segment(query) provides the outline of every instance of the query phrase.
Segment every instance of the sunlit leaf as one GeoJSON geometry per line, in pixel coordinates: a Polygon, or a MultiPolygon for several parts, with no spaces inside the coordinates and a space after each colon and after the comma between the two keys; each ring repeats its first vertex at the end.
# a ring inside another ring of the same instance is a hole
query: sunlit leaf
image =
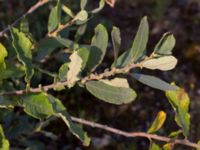
{"type": "Polygon", "coordinates": [[[88,13],[84,10],[82,10],[75,16],[76,20],[83,21],[87,20],[88,16],[88,13]]]}
{"type": "Polygon", "coordinates": [[[62,10],[71,17],[74,18],[75,16],[71,9],[68,7],[64,5],[62,5],[62,10]]]}
{"type": "Polygon", "coordinates": [[[163,145],[162,149],[165,150],[173,150],[174,144],[172,143],[168,143],[164,145],[163,145]]]}
{"type": "Polygon", "coordinates": [[[86,0],[81,0],[80,2],[80,6],[81,10],[84,10],[86,6],[88,1],[86,0]]]}
{"type": "Polygon", "coordinates": [[[132,75],[131,73],[132,77],[133,77],[140,82],[153,88],[158,89],[164,91],[172,90],[176,90],[178,88],[175,86],[171,85],[168,83],[156,77],[149,75],[141,74],[137,73],[133,73],[132,75]]]}
{"type": "Polygon", "coordinates": [[[95,14],[96,13],[97,13],[103,9],[105,5],[105,0],[100,0],[99,3],[99,7],[91,11],[91,13],[95,14]]]}
{"type": "Polygon", "coordinates": [[[6,138],[4,134],[4,132],[2,127],[0,124],[0,150],[9,150],[10,149],[10,145],[8,140],[6,138]]]}
{"type": "Polygon", "coordinates": [[[154,133],[160,129],[163,125],[166,119],[166,113],[164,111],[160,111],[157,115],[155,119],[150,127],[147,132],[150,133],[154,133]]]}
{"type": "Polygon", "coordinates": [[[184,90],[184,89],[179,88],[178,90],[174,91],[168,91],[167,90],[166,95],[168,99],[168,100],[173,108],[175,112],[175,120],[178,125],[183,129],[183,135],[187,137],[189,133],[190,125],[190,115],[188,111],[189,107],[190,100],[188,95],[187,94],[184,90]]]}
{"type": "Polygon", "coordinates": [[[113,86],[110,85],[100,81],[90,81],[86,83],[86,87],[88,91],[96,97],[106,102],[119,105],[120,104],[124,104],[132,102],[136,97],[137,96],[134,90],[128,88],[113,86]]]}
{"type": "Polygon", "coordinates": [[[109,85],[117,87],[122,87],[129,88],[129,84],[127,80],[128,79],[122,78],[115,78],[111,80],[103,79],[99,81],[101,81],[109,85]]]}
{"type": "Polygon", "coordinates": [[[70,56],[70,63],[68,65],[69,69],[67,73],[67,78],[68,86],[69,88],[74,87],[72,86],[76,83],[75,82],[79,80],[79,74],[81,70],[82,66],[82,60],[80,56],[78,55],[76,51],[70,56]]]}
{"type": "Polygon", "coordinates": [[[171,70],[175,67],[177,63],[177,59],[173,56],[164,56],[162,57],[157,58],[153,59],[152,59],[145,61],[142,65],[143,67],[149,69],[154,70],[156,69],[164,71],[171,70]]]}
{"type": "Polygon", "coordinates": [[[158,145],[153,142],[151,142],[150,145],[149,150],[162,150],[162,148],[158,145]]]}
{"type": "Polygon", "coordinates": [[[164,55],[170,55],[172,50],[173,50],[173,49],[175,45],[176,41],[173,35],[169,33],[165,33],[158,43],[157,44],[154,49],[154,53],[164,55]]]}
{"type": "Polygon", "coordinates": [[[20,62],[25,66],[25,74],[26,72],[25,81],[28,83],[30,83],[30,81],[34,73],[34,72],[32,64],[32,54],[31,50],[32,44],[30,40],[26,37],[24,33],[20,32],[19,31],[18,29],[14,28],[10,28],[12,39],[12,44],[17,54],[17,57],[20,62]]]}

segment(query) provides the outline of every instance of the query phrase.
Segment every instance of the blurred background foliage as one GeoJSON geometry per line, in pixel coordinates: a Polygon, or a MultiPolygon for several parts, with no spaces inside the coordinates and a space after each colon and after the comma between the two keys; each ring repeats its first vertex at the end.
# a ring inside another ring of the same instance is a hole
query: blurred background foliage
{"type": "MultiPolygon", "coordinates": [[[[190,140],[195,141],[200,140],[200,126],[199,122],[200,118],[200,61],[200,0],[117,0],[116,4],[114,8],[107,6],[98,15],[93,17],[89,22],[85,35],[80,39],[80,43],[89,43],[94,31],[94,27],[99,23],[103,23],[110,32],[113,25],[117,26],[121,29],[122,39],[122,49],[126,50],[130,45],[136,32],[140,19],[147,14],[150,24],[150,41],[148,46],[150,52],[163,33],[169,31],[175,35],[177,42],[176,46],[173,52],[179,61],[178,66],[172,71],[167,72],[153,71],[148,71],[148,74],[153,74],[162,78],[170,82],[175,81],[179,86],[184,87],[189,94],[191,98],[190,115],[191,113],[191,123],[190,140]]],[[[166,99],[164,93],[138,83],[130,79],[130,83],[138,93],[138,97],[135,102],[126,105],[116,106],[97,100],[87,92],[79,87],[75,87],[69,91],[56,92],[56,96],[63,101],[71,115],[85,118],[89,120],[109,125],[127,131],[146,131],[152,121],[160,110],[164,110],[168,115],[167,120],[163,128],[158,133],[162,135],[168,135],[171,131],[179,129],[173,120],[173,112],[166,99]]],[[[27,146],[29,150],[54,150],[89,149],[120,150],[124,149],[129,150],[146,150],[149,144],[148,140],[138,138],[130,139],[110,134],[97,129],[85,127],[92,139],[92,145],[88,148],[84,148],[79,141],[68,132],[64,124],[60,120],[53,121],[46,127],[44,132],[35,133],[31,132],[38,121],[24,115],[20,108],[15,108],[15,112],[7,110],[0,110],[0,121],[4,123],[6,130],[6,135],[11,142],[11,146],[17,149],[25,149],[27,146]]],[[[38,1],[35,0],[0,0],[0,30],[2,30],[18,18],[34,4],[38,1]]],[[[30,31],[34,40],[39,41],[44,37],[47,31],[48,15],[55,2],[55,0],[39,9],[35,12],[27,17],[30,27],[30,31]]],[[[51,72],[57,72],[60,65],[65,61],[67,57],[61,53],[53,53],[43,65],[51,72]]],[[[33,80],[33,85],[37,85],[38,83],[47,84],[52,82],[52,78],[42,75],[38,70],[33,80]]],[[[111,42],[104,62],[99,70],[102,70],[112,63],[113,57],[111,42]]],[[[74,12],[78,12],[79,8],[79,0],[63,0],[62,2],[71,8],[74,12]]],[[[77,27],[71,27],[62,34],[73,39],[77,27]]],[[[98,0],[90,0],[86,9],[90,9],[98,5],[98,0]]],[[[175,150],[181,150],[182,146],[175,146],[175,150]]],[[[1,43],[6,39],[0,38],[1,43]]]]}

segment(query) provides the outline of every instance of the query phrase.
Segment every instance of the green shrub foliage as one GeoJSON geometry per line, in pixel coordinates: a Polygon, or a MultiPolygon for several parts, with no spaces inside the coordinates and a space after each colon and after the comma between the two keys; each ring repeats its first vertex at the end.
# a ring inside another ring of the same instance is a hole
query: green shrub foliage
{"type": "MultiPolygon", "coordinates": [[[[171,54],[175,44],[175,37],[170,33],[165,33],[155,46],[152,54],[147,55],[146,50],[149,37],[149,27],[148,20],[146,16],[142,18],[131,47],[120,55],[119,54],[121,43],[120,29],[114,26],[110,34],[103,24],[99,24],[95,27],[93,36],[90,44],[79,43],[87,28],[87,24],[95,14],[102,10],[105,4],[105,0],[99,0],[99,7],[92,10],[87,10],[87,0],[81,0],[80,5],[80,11],[76,13],[67,6],[66,6],[59,0],[50,12],[48,22],[48,32],[45,37],[36,42],[29,30],[27,19],[25,18],[21,21],[20,28],[9,26],[10,33],[7,40],[10,41],[11,45],[0,43],[0,88],[1,86],[0,106],[5,112],[12,113],[15,107],[20,107],[28,115],[36,119],[39,119],[41,123],[49,120],[54,116],[62,119],[72,134],[82,141],[85,146],[90,145],[90,139],[87,133],[79,126],[71,121],[70,115],[68,114],[67,109],[58,98],[54,97],[49,90],[59,91],[67,89],[69,90],[76,85],[85,89],[99,100],[116,105],[131,103],[137,98],[137,92],[129,84],[125,77],[117,77],[118,74],[125,75],[127,74],[134,79],[150,87],[166,92],[167,99],[175,113],[175,121],[180,128],[178,135],[182,132],[185,137],[189,136],[190,122],[190,117],[188,110],[190,100],[187,94],[180,88],[174,84],[170,84],[156,77],[141,73],[145,69],[167,71],[173,69],[177,63],[177,59],[171,54]],[[50,55],[57,52],[56,49],[66,49],[70,51],[57,73],[51,73],[42,68],[40,64],[47,61],[50,55]],[[114,53],[113,64],[102,73],[96,73],[97,68],[101,65],[106,54],[109,40],[112,41],[114,53]],[[54,78],[52,84],[45,86],[38,85],[36,88],[32,88],[31,82],[36,71],[38,70],[54,78]],[[69,39],[67,35],[62,36],[71,30],[65,31],[72,26],[76,29],[74,40],[69,39]],[[135,67],[141,70],[138,73],[134,72],[135,67]],[[69,20],[62,19],[67,16],[69,20]]],[[[156,133],[163,125],[167,116],[165,112],[161,110],[147,132],[150,133],[156,133]]],[[[4,134],[2,125],[0,128],[0,149],[6,150],[9,149],[9,143],[4,134]]],[[[150,150],[160,149],[158,145],[151,141],[150,150]]],[[[42,130],[38,126],[36,130],[42,130]]],[[[25,144],[28,148],[31,145],[25,144]]]]}

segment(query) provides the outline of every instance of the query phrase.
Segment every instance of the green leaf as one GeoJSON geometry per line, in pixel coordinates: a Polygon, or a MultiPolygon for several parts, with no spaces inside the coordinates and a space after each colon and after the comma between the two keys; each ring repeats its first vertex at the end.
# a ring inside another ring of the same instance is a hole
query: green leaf
{"type": "Polygon", "coordinates": [[[32,64],[32,54],[31,50],[32,44],[30,40],[26,37],[24,33],[18,31],[20,30],[17,29],[12,27],[10,30],[12,38],[12,44],[17,54],[17,57],[20,62],[25,66],[25,74],[26,72],[25,81],[28,83],[30,83],[30,81],[34,73],[33,67],[32,64]]]}
{"type": "Polygon", "coordinates": [[[173,49],[175,45],[176,41],[173,35],[169,33],[165,33],[160,40],[156,45],[154,49],[154,53],[164,55],[168,55],[172,54],[171,52],[173,49]]]}
{"type": "Polygon", "coordinates": [[[173,141],[172,143],[168,143],[164,145],[163,144],[162,150],[173,150],[174,145],[173,141]]]}
{"type": "Polygon", "coordinates": [[[75,17],[76,20],[82,21],[86,21],[88,18],[88,14],[85,10],[81,10],[75,17]]]}
{"type": "Polygon", "coordinates": [[[140,25],[134,40],[130,51],[131,51],[133,61],[135,61],[135,62],[145,54],[145,52],[148,40],[149,34],[149,27],[146,15],[145,17],[143,17],[140,23],[140,25]]]}
{"type": "Polygon", "coordinates": [[[20,23],[20,32],[22,32],[26,34],[29,34],[29,25],[28,21],[26,17],[23,17],[23,18],[20,23]]]}
{"type": "Polygon", "coordinates": [[[87,62],[89,58],[90,52],[90,50],[86,48],[81,48],[77,50],[77,54],[81,57],[82,61],[82,66],[81,64],[82,68],[81,66],[82,70],[86,67],[87,62]]]}
{"type": "Polygon", "coordinates": [[[46,57],[47,57],[55,50],[60,47],[63,47],[63,44],[59,42],[56,38],[52,37],[47,37],[45,38],[40,41],[39,42],[36,48],[37,52],[37,55],[35,59],[39,61],[44,61],[46,57]]]}
{"type": "Polygon", "coordinates": [[[172,70],[174,67],[175,69],[175,67],[177,63],[177,59],[173,56],[164,56],[162,57],[157,58],[153,59],[149,59],[151,60],[144,61],[144,63],[142,63],[142,67],[153,70],[158,69],[164,71],[172,70]]]}
{"type": "Polygon", "coordinates": [[[118,87],[109,85],[104,83],[100,81],[90,81],[86,83],[86,87],[89,92],[98,98],[106,102],[119,105],[120,104],[124,104],[132,102],[136,97],[137,96],[134,90],[130,89],[131,88],[118,87]]]}
{"type": "Polygon", "coordinates": [[[156,77],[149,75],[134,73],[130,75],[132,75],[132,77],[133,77],[140,82],[153,88],[158,89],[164,91],[172,90],[176,90],[178,88],[175,86],[171,85],[168,83],[156,77]]]}
{"type": "Polygon", "coordinates": [[[166,94],[167,98],[175,112],[175,120],[178,125],[182,128],[184,136],[187,137],[189,133],[190,125],[190,115],[188,111],[189,107],[190,100],[188,95],[187,94],[184,90],[184,89],[179,88],[178,90],[172,91],[167,91],[166,94]]]}
{"type": "Polygon", "coordinates": [[[84,35],[85,32],[87,28],[87,23],[86,23],[84,24],[83,24],[79,26],[75,35],[75,39],[77,43],[80,39],[82,35],[84,35]]]}
{"type": "Polygon", "coordinates": [[[5,59],[5,56],[6,58],[8,54],[6,49],[0,42],[0,64],[4,63],[5,59]]]}
{"type": "Polygon", "coordinates": [[[0,108],[13,108],[18,105],[19,105],[19,102],[17,100],[9,98],[9,97],[4,96],[0,96],[0,108]]]}
{"type": "Polygon", "coordinates": [[[80,79],[79,76],[80,73],[82,68],[82,61],[81,57],[77,54],[77,51],[75,51],[70,57],[70,63],[68,65],[69,69],[67,73],[67,77],[68,87],[70,88],[74,86],[75,82],[79,80],[80,79]]]}
{"type": "Polygon", "coordinates": [[[60,23],[61,13],[61,5],[60,0],[57,0],[57,4],[51,11],[49,16],[48,25],[48,32],[52,32],[53,31],[57,28],[60,23]]]}
{"type": "Polygon", "coordinates": [[[62,10],[68,15],[72,18],[76,17],[75,16],[71,9],[68,7],[64,5],[62,5],[62,10]]]}
{"type": "Polygon", "coordinates": [[[163,125],[166,119],[166,113],[164,111],[160,111],[157,115],[151,126],[148,130],[147,132],[150,133],[154,133],[160,129],[163,125]]]}
{"type": "Polygon", "coordinates": [[[91,13],[95,14],[102,10],[104,8],[105,4],[105,0],[100,0],[99,3],[99,7],[91,11],[91,13]]]}
{"type": "Polygon", "coordinates": [[[53,115],[54,113],[53,107],[52,106],[50,102],[49,104],[49,100],[46,94],[44,93],[38,93],[36,94],[27,94],[22,97],[22,98],[24,105],[24,111],[29,115],[33,117],[41,120],[49,117],[53,115]]]}
{"type": "Polygon", "coordinates": [[[153,142],[151,142],[150,145],[149,150],[162,150],[161,147],[153,142]]]}
{"type": "Polygon", "coordinates": [[[92,39],[90,52],[88,61],[86,65],[87,70],[90,71],[94,71],[96,68],[102,61],[105,55],[108,43],[108,34],[106,29],[103,25],[99,24],[95,29],[95,34],[92,39]]]}
{"type": "Polygon", "coordinates": [[[174,131],[169,134],[169,137],[174,138],[175,138],[180,134],[184,132],[181,130],[177,130],[179,131],[174,131]]]}
{"type": "Polygon", "coordinates": [[[73,134],[79,139],[82,141],[85,146],[89,146],[90,142],[90,138],[88,137],[87,133],[82,130],[82,128],[81,128],[76,124],[72,122],[70,117],[66,110],[66,109],[59,99],[56,98],[51,95],[48,95],[48,97],[54,109],[54,111],[58,117],[59,116],[63,120],[68,127],[69,129],[72,133],[73,134]]]}
{"type": "Polygon", "coordinates": [[[114,52],[114,67],[116,65],[118,56],[118,53],[120,49],[121,45],[121,40],[120,29],[116,27],[113,27],[111,34],[113,46],[114,52]]]}
{"type": "MultiPolygon", "coordinates": [[[[61,44],[65,47],[67,48],[73,49],[73,50],[76,49],[76,48],[74,48],[75,43],[73,43],[73,41],[70,40],[65,38],[57,37],[55,39],[61,44]]],[[[78,47],[77,48],[78,48],[78,47]]]]}
{"type": "Polygon", "coordinates": [[[9,150],[10,148],[9,149],[10,145],[9,142],[6,138],[4,134],[4,132],[1,124],[0,126],[0,150],[9,150]]]}
{"type": "Polygon", "coordinates": [[[60,81],[66,81],[67,79],[67,73],[69,69],[69,63],[65,63],[60,67],[58,75],[60,81]]]}
{"type": "Polygon", "coordinates": [[[80,0],[80,6],[81,10],[84,10],[86,6],[88,1],[86,0],[80,0]]]}
{"type": "Polygon", "coordinates": [[[116,65],[118,67],[123,67],[133,62],[136,62],[145,55],[145,52],[148,40],[149,32],[149,27],[147,19],[147,17],[143,17],[141,21],[137,32],[132,45],[131,49],[128,49],[130,50],[124,52],[118,59],[116,65]]]}
{"type": "Polygon", "coordinates": [[[5,73],[6,70],[5,57],[7,57],[8,54],[6,49],[0,42],[0,80],[4,79],[6,76],[6,71],[5,73]]]}

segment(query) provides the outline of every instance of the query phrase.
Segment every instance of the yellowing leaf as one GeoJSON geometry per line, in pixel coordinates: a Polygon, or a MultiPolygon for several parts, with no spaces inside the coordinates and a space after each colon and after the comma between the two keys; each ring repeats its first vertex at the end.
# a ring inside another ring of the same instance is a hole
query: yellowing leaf
{"type": "Polygon", "coordinates": [[[7,52],[6,48],[0,43],[0,64],[4,63],[4,60],[7,55],[8,55],[7,52]]]}
{"type": "Polygon", "coordinates": [[[184,136],[188,136],[189,132],[190,124],[190,114],[188,112],[189,107],[190,99],[186,92],[185,93],[184,89],[179,88],[178,90],[172,91],[168,91],[167,90],[166,95],[169,101],[175,112],[175,120],[178,125],[183,129],[183,132],[184,136]]]}
{"type": "Polygon", "coordinates": [[[157,69],[164,71],[170,70],[174,68],[175,67],[177,63],[177,59],[175,57],[171,56],[164,56],[162,57],[148,60],[144,62],[142,66],[148,69],[154,70],[157,69]]]}
{"type": "Polygon", "coordinates": [[[153,133],[159,130],[163,125],[166,119],[166,113],[164,111],[160,111],[157,115],[154,121],[148,131],[148,133],[153,133]]]}
{"type": "Polygon", "coordinates": [[[67,73],[67,78],[68,86],[69,88],[74,87],[72,86],[76,83],[75,82],[79,80],[79,74],[81,70],[82,65],[82,61],[81,57],[76,53],[78,52],[74,52],[70,57],[71,62],[69,63],[68,68],[69,66],[69,71],[67,73]]]}
{"type": "Polygon", "coordinates": [[[111,80],[100,80],[103,82],[109,85],[117,87],[122,87],[129,88],[129,84],[127,80],[128,79],[122,78],[115,78],[111,80]]]}
{"type": "Polygon", "coordinates": [[[4,134],[4,132],[2,127],[0,124],[0,150],[9,150],[9,146],[10,148],[9,142],[6,138],[4,134]]]}

